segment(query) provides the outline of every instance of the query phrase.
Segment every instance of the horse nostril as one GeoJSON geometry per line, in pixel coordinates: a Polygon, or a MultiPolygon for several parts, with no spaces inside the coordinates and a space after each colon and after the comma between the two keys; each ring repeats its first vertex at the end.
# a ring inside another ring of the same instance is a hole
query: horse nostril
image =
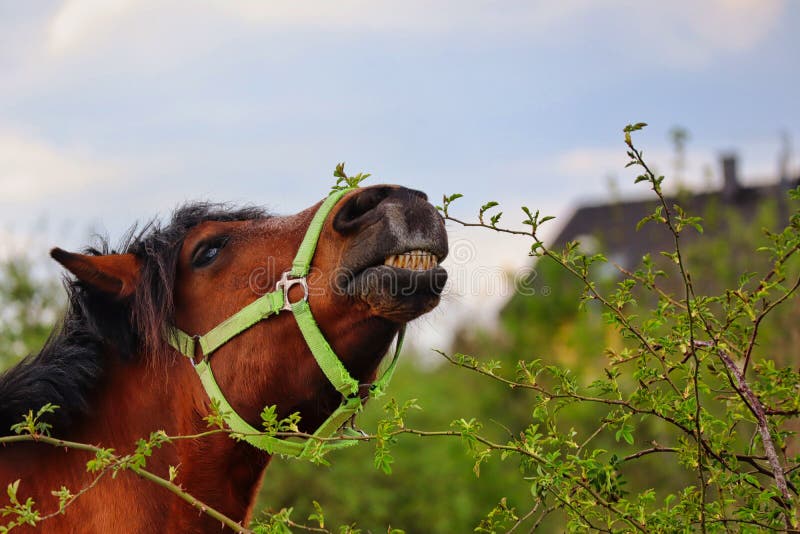
{"type": "Polygon", "coordinates": [[[366,216],[376,208],[382,201],[388,197],[391,191],[391,187],[373,187],[358,192],[351,197],[340,210],[337,214],[334,220],[334,228],[340,232],[345,232],[354,230],[361,226],[361,223],[366,221],[366,216]]]}
{"type": "Polygon", "coordinates": [[[378,188],[376,189],[368,189],[361,192],[352,199],[348,207],[347,215],[350,220],[354,220],[362,216],[375,208],[388,196],[389,192],[388,188],[378,188]]]}

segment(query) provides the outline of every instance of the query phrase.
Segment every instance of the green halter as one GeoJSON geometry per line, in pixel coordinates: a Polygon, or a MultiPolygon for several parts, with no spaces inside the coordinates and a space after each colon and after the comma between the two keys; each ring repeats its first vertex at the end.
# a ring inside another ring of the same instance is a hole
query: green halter
{"type": "MultiPolygon", "coordinates": [[[[322,228],[331,210],[342,197],[353,188],[334,191],[329,195],[315,214],[293,261],[291,270],[283,274],[274,291],[260,297],[201,336],[192,336],[176,328],[171,328],[167,336],[169,344],[191,361],[209,398],[217,403],[223,419],[233,432],[252,445],[269,453],[298,457],[306,456],[315,447],[334,449],[354,445],[359,433],[351,428],[343,429],[344,424],[362,410],[363,402],[359,393],[359,382],[350,376],[343,364],[326,340],[313,317],[308,301],[308,287],[306,279],[322,228]],[[220,389],[213,375],[209,360],[212,353],[232,338],[261,321],[284,310],[292,312],[307,344],[323,373],[343,398],[341,405],[324,421],[311,438],[299,441],[265,435],[252,426],[236,413],[220,389]],[[304,290],[304,298],[292,304],[289,300],[289,288],[299,284],[304,290]],[[195,350],[198,345],[202,349],[203,360],[195,365],[195,350]],[[341,439],[325,442],[313,438],[330,438],[338,433],[341,439]]],[[[383,374],[369,388],[369,398],[380,397],[391,379],[401,350],[404,332],[403,327],[399,333],[392,361],[383,374]]]]}

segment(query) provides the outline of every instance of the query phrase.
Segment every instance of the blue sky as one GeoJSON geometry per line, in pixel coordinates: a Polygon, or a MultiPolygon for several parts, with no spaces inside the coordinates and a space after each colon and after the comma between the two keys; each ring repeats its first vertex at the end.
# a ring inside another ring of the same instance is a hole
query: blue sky
{"type": "MultiPolygon", "coordinates": [[[[800,48],[800,3],[787,0],[707,0],[659,2],[624,0],[378,2],[362,0],[288,2],[213,0],[79,0],[23,2],[0,0],[0,236],[4,250],[60,244],[75,248],[86,241],[90,228],[118,236],[131,222],[162,214],[186,199],[208,199],[265,204],[282,213],[308,206],[326,194],[335,163],[346,160],[349,170],[370,170],[376,180],[417,187],[435,198],[455,190],[466,194],[465,213],[489,198],[514,206],[525,204],[565,218],[577,202],[607,199],[609,177],[615,177],[623,193],[636,192],[625,164],[620,128],[630,121],[647,121],[652,125],[639,139],[662,172],[673,169],[667,132],[676,124],[689,129],[687,181],[713,184],[718,151],[737,149],[745,177],[766,178],[775,172],[780,130],[800,139],[798,52],[800,48]]],[[[525,263],[525,244],[453,229],[452,239],[471,243],[470,266],[516,267],[525,263]]],[[[466,307],[475,294],[452,297],[466,307]]]]}

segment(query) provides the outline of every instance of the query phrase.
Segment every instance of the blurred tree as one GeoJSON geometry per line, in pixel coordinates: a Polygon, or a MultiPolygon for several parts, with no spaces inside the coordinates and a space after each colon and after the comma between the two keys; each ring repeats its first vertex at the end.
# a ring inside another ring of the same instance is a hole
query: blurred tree
{"type": "MultiPolygon", "coordinates": [[[[332,465],[323,469],[303,462],[275,459],[267,473],[259,503],[261,507],[273,511],[292,506],[297,520],[314,513],[314,499],[323,504],[329,524],[356,524],[365,531],[380,532],[390,525],[409,532],[444,533],[472,531],[503,497],[518,510],[530,509],[535,500],[519,475],[532,476],[514,458],[481,464],[479,478],[473,471],[473,461],[456,440],[401,436],[393,448],[394,461],[391,477],[374,468],[366,446],[341,451],[330,458],[332,465]]],[[[495,359],[506,369],[514,369],[517,360],[542,358],[543,362],[564,368],[583,383],[605,378],[610,369],[607,350],[622,350],[626,344],[615,327],[605,320],[600,304],[591,300],[581,303],[582,283],[546,256],[536,263],[535,274],[520,282],[521,292],[512,297],[501,313],[500,327],[496,331],[464,330],[456,334],[453,351],[478,355],[483,364],[495,359]]],[[[523,431],[531,421],[530,395],[446,364],[432,370],[418,368],[407,354],[390,392],[402,399],[414,398],[423,409],[408,416],[410,428],[441,429],[457,418],[474,418],[487,424],[480,432],[500,442],[523,431]]],[[[766,269],[767,256],[752,252],[768,242],[762,229],[776,226],[776,203],[764,202],[754,220],[746,221],[734,210],[712,204],[702,215],[711,235],[687,246],[686,256],[700,294],[709,294],[738,286],[740,273],[766,269]]],[[[630,488],[655,488],[659,495],[676,492],[695,483],[694,474],[652,454],[620,469],[630,488]]],[[[761,338],[769,341],[757,348],[757,354],[786,363],[796,357],[800,304],[792,301],[780,309],[762,324],[761,338]]],[[[596,427],[607,411],[603,406],[583,403],[559,408],[563,435],[574,429],[579,436],[596,427]]],[[[637,423],[638,443],[667,442],[672,429],[654,417],[637,423]]],[[[636,449],[603,432],[592,440],[595,447],[624,455],[636,449]]],[[[598,269],[597,285],[605,291],[613,291],[622,275],[613,269],[598,269]]],[[[563,532],[566,516],[555,513],[538,526],[541,532],[563,532]]],[[[374,402],[359,421],[370,432],[382,414],[374,402]]],[[[634,296],[643,310],[657,305],[652,293],[643,289],[634,296]]],[[[653,261],[674,276],[674,264],[653,251],[653,261]]],[[[545,386],[549,377],[540,375],[545,386]]],[[[626,386],[624,376],[617,381],[626,386]]]]}
{"type": "Polygon", "coordinates": [[[41,348],[47,339],[54,325],[59,318],[63,309],[63,291],[58,283],[51,279],[40,279],[35,276],[32,262],[26,256],[15,256],[0,262],[0,370],[19,362],[24,356],[41,348]]]}
{"type": "Polygon", "coordinates": [[[668,134],[674,150],[674,178],[679,187],[683,184],[685,178],[686,164],[686,144],[690,136],[686,128],[679,126],[675,126],[669,130],[668,134]]]}

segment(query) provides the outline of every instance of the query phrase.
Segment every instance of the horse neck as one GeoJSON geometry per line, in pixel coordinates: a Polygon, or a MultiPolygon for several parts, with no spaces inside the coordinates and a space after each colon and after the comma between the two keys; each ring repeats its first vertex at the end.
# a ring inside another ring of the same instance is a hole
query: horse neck
{"type": "Polygon", "coordinates": [[[71,438],[114,447],[117,451],[130,449],[137,439],[148,437],[151,432],[162,429],[169,434],[175,434],[187,412],[184,406],[186,381],[175,365],[149,362],[139,356],[126,363],[113,355],[106,355],[104,359],[108,362],[103,379],[90,398],[91,413],[72,433],[71,438]]]}
{"type": "MultiPolygon", "coordinates": [[[[138,439],[147,439],[153,431],[164,430],[169,436],[185,436],[207,432],[209,428],[203,417],[208,414],[208,399],[192,366],[181,356],[159,363],[142,360],[130,363],[115,363],[108,370],[103,384],[96,393],[93,414],[79,427],[76,439],[113,448],[121,454],[132,452],[138,439]]],[[[170,466],[178,467],[177,483],[196,498],[237,520],[244,519],[255,496],[262,473],[269,460],[269,456],[245,443],[234,441],[226,433],[217,433],[193,440],[181,439],[155,450],[145,468],[167,479],[170,466]]],[[[187,511],[185,529],[194,529],[197,523],[206,521],[206,517],[197,515],[190,507],[181,504],[177,509],[187,511]]]]}

